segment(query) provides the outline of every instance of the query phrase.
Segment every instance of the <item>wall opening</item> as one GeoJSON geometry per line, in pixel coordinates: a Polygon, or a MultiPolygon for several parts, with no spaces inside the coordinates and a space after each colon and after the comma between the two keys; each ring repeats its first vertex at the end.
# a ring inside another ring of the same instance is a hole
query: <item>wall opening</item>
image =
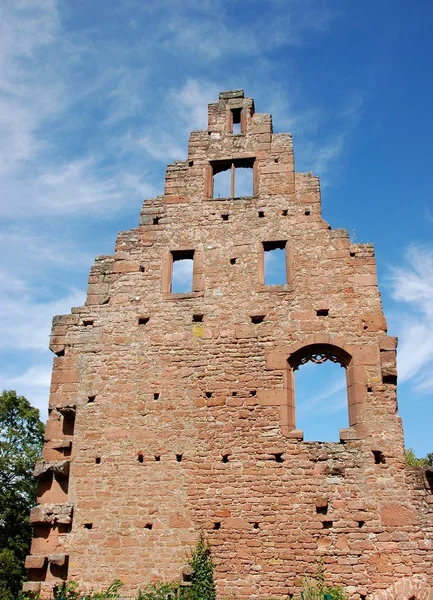
{"type": "Polygon", "coordinates": [[[180,251],[172,251],[172,278],[170,291],[174,294],[181,293],[191,293],[193,290],[193,274],[194,250],[184,250],[180,251]]]}
{"type": "Polygon", "coordinates": [[[376,450],[372,450],[373,455],[375,464],[386,464],[386,459],[384,455],[381,451],[376,450]]]}
{"type": "Polygon", "coordinates": [[[67,413],[63,415],[62,426],[62,431],[63,435],[67,435],[69,436],[74,434],[75,420],[75,414],[73,414],[67,413]]]}
{"type": "Polygon", "coordinates": [[[428,470],[425,471],[426,482],[429,490],[430,490],[431,493],[433,493],[433,470],[428,469],[428,470]]]}
{"type": "Polygon", "coordinates": [[[240,159],[224,161],[217,161],[211,162],[213,181],[213,189],[212,198],[229,198],[250,197],[254,195],[254,158],[250,159],[240,159]]]}
{"type": "Polygon", "coordinates": [[[346,372],[344,366],[340,364],[332,354],[317,353],[306,354],[295,373],[296,423],[296,427],[304,431],[304,441],[335,442],[340,440],[339,429],[348,427],[348,406],[346,372]]]}
{"type": "Polygon", "coordinates": [[[272,241],[270,242],[263,242],[264,260],[264,283],[266,286],[287,284],[287,272],[286,249],[286,241],[272,241]]]}
{"type": "Polygon", "coordinates": [[[242,109],[240,108],[236,108],[238,109],[233,109],[231,110],[232,118],[232,131],[233,135],[238,135],[242,133],[241,126],[241,115],[242,109]]]}

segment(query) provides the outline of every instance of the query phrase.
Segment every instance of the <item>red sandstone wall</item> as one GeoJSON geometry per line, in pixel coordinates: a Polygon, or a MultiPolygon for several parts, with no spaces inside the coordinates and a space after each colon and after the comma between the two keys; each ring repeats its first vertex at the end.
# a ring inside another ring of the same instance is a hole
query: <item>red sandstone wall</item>
{"type": "Polygon", "coordinates": [[[432,576],[433,520],[431,478],[404,468],[403,435],[396,401],[395,338],[387,336],[377,283],[372,245],[349,243],[347,230],[333,230],[321,218],[319,180],[311,174],[295,173],[291,135],[272,133],[272,116],[254,113],[253,100],[231,92],[209,107],[209,131],[191,133],[187,160],[168,166],[164,196],[144,202],[139,228],[119,234],[114,256],[99,256],[91,270],[86,306],[54,319],[51,346],[55,354],[44,460],[38,467],[41,505],[32,513],[35,530],[27,589],[41,589],[46,596],[54,583],[66,577],[79,581],[84,587],[107,585],[118,576],[129,593],[153,579],[177,578],[201,526],[207,531],[213,549],[219,593],[259,599],[298,592],[301,576],[315,571],[318,557],[323,557],[332,583],[345,586],[353,599],[360,599],[414,575],[432,576]],[[341,431],[341,443],[305,443],[296,425],[293,373],[295,357],[319,350],[339,355],[347,372],[350,428],[341,431]],[[254,196],[246,198],[212,199],[212,161],[254,158],[254,196]],[[287,284],[275,288],[263,285],[263,242],[287,241],[287,284]],[[170,294],[171,251],[194,250],[194,286],[191,294],[170,294]],[[231,108],[242,108],[241,135],[231,134],[231,108]],[[265,315],[261,324],[250,321],[253,315],[265,315]],[[193,315],[203,315],[203,322],[193,322],[193,315]]]}

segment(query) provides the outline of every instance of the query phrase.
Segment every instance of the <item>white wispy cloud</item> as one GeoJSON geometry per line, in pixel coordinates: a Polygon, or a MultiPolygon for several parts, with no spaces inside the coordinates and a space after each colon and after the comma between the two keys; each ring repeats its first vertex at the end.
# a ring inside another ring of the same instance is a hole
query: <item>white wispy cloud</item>
{"type": "Polygon", "coordinates": [[[36,289],[29,287],[23,281],[8,277],[4,272],[0,277],[3,284],[0,291],[0,312],[3,316],[0,322],[0,351],[22,350],[26,349],[41,352],[45,352],[48,346],[49,337],[53,315],[69,313],[72,306],[81,306],[85,299],[85,293],[81,290],[71,288],[64,296],[44,301],[38,299],[35,294],[36,289]]]}
{"type": "Polygon", "coordinates": [[[433,246],[412,245],[405,253],[405,264],[400,267],[394,269],[391,275],[392,295],[395,300],[406,304],[407,309],[398,316],[400,321],[398,356],[399,379],[401,382],[413,380],[416,388],[419,392],[429,393],[433,392],[433,246]]]}
{"type": "Polygon", "coordinates": [[[48,359],[23,371],[18,375],[12,375],[2,370],[0,372],[0,390],[10,389],[15,390],[19,390],[20,394],[25,396],[41,413],[41,418],[44,422],[47,417],[47,410],[51,377],[51,359],[48,359]]]}

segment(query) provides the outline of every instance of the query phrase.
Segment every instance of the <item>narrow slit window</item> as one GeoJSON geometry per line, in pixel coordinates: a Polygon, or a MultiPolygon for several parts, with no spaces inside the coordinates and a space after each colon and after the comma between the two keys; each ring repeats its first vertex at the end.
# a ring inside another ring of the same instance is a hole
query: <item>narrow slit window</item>
{"type": "Polygon", "coordinates": [[[194,250],[190,250],[186,251],[172,251],[172,270],[171,293],[175,294],[180,293],[192,293],[193,289],[193,274],[194,250]]]}
{"type": "Polygon", "coordinates": [[[232,109],[231,114],[232,112],[232,131],[233,135],[238,135],[242,133],[241,128],[241,108],[237,108],[239,109],[232,109]]]}
{"type": "Polygon", "coordinates": [[[213,184],[213,198],[224,198],[222,199],[245,197],[250,197],[254,195],[254,158],[249,159],[238,159],[231,161],[220,161],[212,162],[213,184]]]}
{"type": "Polygon", "coordinates": [[[267,286],[287,284],[286,249],[286,241],[273,241],[271,242],[263,242],[264,258],[264,282],[267,286]]]}

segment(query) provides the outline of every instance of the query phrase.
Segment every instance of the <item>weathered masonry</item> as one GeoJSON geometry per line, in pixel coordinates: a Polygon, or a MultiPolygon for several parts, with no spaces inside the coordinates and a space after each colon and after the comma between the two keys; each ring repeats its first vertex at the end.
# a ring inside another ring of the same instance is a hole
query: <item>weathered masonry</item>
{"type": "Polygon", "coordinates": [[[396,403],[396,338],[388,336],[377,284],[374,254],[371,244],[350,244],[346,230],[333,230],[321,217],[319,180],[310,173],[295,173],[291,135],[273,134],[271,115],[255,113],[253,100],[239,90],[221,93],[218,102],[210,105],[208,130],[191,133],[187,159],[167,166],[164,195],[144,202],[139,227],[119,234],[114,256],[98,256],[90,274],[86,305],[54,318],[50,348],[55,354],[44,455],[35,472],[40,481],[38,506],[31,513],[34,530],[26,588],[49,596],[52,587],[64,578],[77,580],[84,588],[106,586],[117,577],[124,582],[126,595],[153,580],[178,578],[202,527],[212,544],[219,595],[261,599],[298,593],[301,577],[315,571],[318,557],[323,557],[332,584],[344,586],[352,599],[432,599],[433,507],[433,470],[405,469],[402,427],[396,403]],[[330,359],[346,370],[349,427],[340,430],[340,443],[306,442],[297,424],[294,372],[308,361],[320,362],[330,359]],[[268,285],[266,253],[278,250],[285,258],[279,283],[268,285]]]}

